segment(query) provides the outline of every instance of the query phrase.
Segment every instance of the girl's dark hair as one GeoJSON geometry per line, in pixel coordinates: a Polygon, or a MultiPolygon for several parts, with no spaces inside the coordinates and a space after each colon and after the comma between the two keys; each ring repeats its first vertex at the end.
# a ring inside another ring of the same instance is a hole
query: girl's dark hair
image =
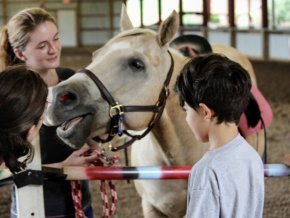
{"type": "Polygon", "coordinates": [[[248,72],[239,64],[231,60],[224,56],[216,54],[209,54],[207,55],[199,56],[191,60],[185,65],[176,81],[175,90],[179,96],[181,106],[183,106],[185,101],[190,107],[196,110],[199,106],[200,103],[203,103],[213,110],[218,123],[225,122],[234,122],[238,124],[241,116],[248,104],[250,96],[251,82],[248,72]]]}
{"type": "Polygon", "coordinates": [[[28,130],[34,125],[37,125],[44,111],[48,92],[47,86],[38,74],[28,69],[23,65],[19,65],[17,66],[9,67],[0,73],[0,158],[4,160],[5,164],[10,170],[13,173],[23,170],[26,166],[26,162],[32,159],[33,155],[33,148],[30,142],[27,141],[28,130]],[[19,158],[25,156],[24,160],[19,160],[19,158]]]}

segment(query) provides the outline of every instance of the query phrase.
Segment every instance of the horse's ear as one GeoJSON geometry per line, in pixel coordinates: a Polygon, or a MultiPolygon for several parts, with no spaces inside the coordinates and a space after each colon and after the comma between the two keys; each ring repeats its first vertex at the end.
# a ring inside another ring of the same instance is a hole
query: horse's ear
{"type": "Polygon", "coordinates": [[[159,29],[158,40],[160,45],[163,46],[171,41],[176,33],[179,27],[179,17],[176,11],[174,10],[166,20],[162,22],[160,27],[159,29]]]}
{"type": "Polygon", "coordinates": [[[126,9],[126,5],[123,3],[122,2],[122,6],[120,18],[120,25],[121,31],[123,31],[127,30],[132,29],[134,28],[130,19],[127,13],[126,9]]]}

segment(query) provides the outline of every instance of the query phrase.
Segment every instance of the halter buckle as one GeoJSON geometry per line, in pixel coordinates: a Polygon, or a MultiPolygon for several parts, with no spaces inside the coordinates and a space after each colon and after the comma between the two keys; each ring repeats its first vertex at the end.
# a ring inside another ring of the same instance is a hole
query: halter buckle
{"type": "Polygon", "coordinates": [[[110,106],[110,110],[109,112],[110,118],[114,117],[116,115],[120,115],[124,114],[124,110],[123,105],[122,105],[117,102],[115,106],[110,106]]]}

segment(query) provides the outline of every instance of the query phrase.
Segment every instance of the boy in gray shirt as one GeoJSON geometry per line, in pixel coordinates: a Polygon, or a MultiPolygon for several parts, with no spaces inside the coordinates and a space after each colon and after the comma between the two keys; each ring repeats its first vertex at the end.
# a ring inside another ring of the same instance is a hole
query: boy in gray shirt
{"type": "Polygon", "coordinates": [[[187,211],[186,218],[210,218],[214,217],[231,218],[257,218],[262,217],[263,213],[264,197],[264,170],[262,160],[258,154],[239,133],[238,128],[238,123],[241,115],[247,106],[250,96],[251,81],[249,75],[238,63],[234,62],[223,56],[214,54],[204,56],[196,57],[186,64],[176,82],[175,89],[180,98],[181,105],[186,112],[186,120],[196,139],[209,144],[209,150],[192,168],[189,179],[188,186],[187,211]]]}

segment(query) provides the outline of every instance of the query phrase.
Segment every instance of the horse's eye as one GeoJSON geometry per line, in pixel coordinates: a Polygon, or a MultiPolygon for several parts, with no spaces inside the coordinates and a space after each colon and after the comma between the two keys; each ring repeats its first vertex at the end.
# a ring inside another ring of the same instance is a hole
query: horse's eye
{"type": "Polygon", "coordinates": [[[135,71],[143,71],[145,68],[145,66],[144,62],[139,59],[130,59],[129,61],[129,65],[132,70],[135,71]]]}

